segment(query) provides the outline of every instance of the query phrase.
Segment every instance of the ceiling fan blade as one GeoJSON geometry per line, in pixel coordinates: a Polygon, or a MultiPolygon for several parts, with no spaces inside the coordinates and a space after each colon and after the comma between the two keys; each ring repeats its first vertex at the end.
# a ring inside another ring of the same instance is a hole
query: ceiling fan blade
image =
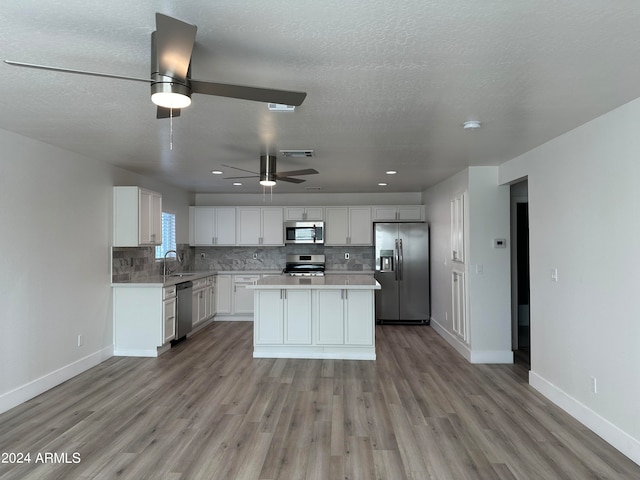
{"type": "Polygon", "coordinates": [[[276,180],[278,181],[282,181],[292,183],[296,183],[296,184],[305,182],[307,180],[302,179],[298,179],[289,177],[281,177],[277,175],[276,176],[276,180]]]}
{"type": "Polygon", "coordinates": [[[221,164],[221,166],[238,170],[254,174],[255,175],[259,175],[259,172],[255,172],[232,166],[223,164],[221,164]]]}
{"type": "Polygon", "coordinates": [[[235,85],[207,82],[191,79],[191,88],[193,93],[220,96],[269,103],[274,103],[297,106],[301,105],[307,95],[306,92],[299,92],[235,85]]]}
{"type": "Polygon", "coordinates": [[[157,109],[157,119],[169,118],[171,117],[176,118],[174,117],[179,117],[181,112],[181,109],[171,109],[158,106],[157,109]]]}
{"type": "Polygon", "coordinates": [[[156,31],[155,36],[157,60],[158,69],[160,74],[185,81],[187,77],[197,29],[197,27],[174,18],[160,13],[156,13],[156,31]]]}
{"type": "Polygon", "coordinates": [[[149,79],[140,78],[107,73],[81,70],[59,67],[27,63],[8,60],[3,60],[7,64],[13,66],[23,67],[51,71],[101,77],[143,82],[148,84],[152,81],[149,79]]]}
{"type": "Polygon", "coordinates": [[[276,177],[280,178],[282,176],[298,176],[303,175],[318,174],[319,172],[314,169],[305,169],[301,170],[282,172],[276,172],[276,177]]]}
{"type": "Polygon", "coordinates": [[[249,176],[244,176],[228,177],[224,177],[224,179],[234,179],[251,178],[257,178],[260,176],[258,175],[253,175],[249,176]]]}

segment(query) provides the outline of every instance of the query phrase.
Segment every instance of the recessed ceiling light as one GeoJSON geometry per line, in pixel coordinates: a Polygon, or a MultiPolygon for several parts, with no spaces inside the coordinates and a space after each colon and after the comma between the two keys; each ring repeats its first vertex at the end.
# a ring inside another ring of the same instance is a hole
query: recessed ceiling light
{"type": "Polygon", "coordinates": [[[219,175],[223,174],[223,172],[219,170],[212,170],[211,173],[215,175],[219,175]]]}
{"type": "Polygon", "coordinates": [[[379,185],[377,186],[387,186],[388,184],[383,182],[381,182],[377,184],[379,185]]]}
{"type": "Polygon", "coordinates": [[[470,120],[472,121],[467,121],[463,123],[463,128],[466,130],[476,130],[480,128],[481,124],[481,122],[474,120],[470,120]]]}
{"type": "Polygon", "coordinates": [[[391,175],[393,175],[397,173],[398,172],[394,170],[393,170],[386,171],[386,174],[391,175]]]}
{"type": "Polygon", "coordinates": [[[272,103],[268,103],[267,106],[268,106],[268,110],[272,111],[287,112],[291,112],[295,111],[295,106],[291,105],[272,103]]]}
{"type": "Polygon", "coordinates": [[[233,182],[233,185],[236,186],[240,186],[243,184],[240,182],[233,182]]]}

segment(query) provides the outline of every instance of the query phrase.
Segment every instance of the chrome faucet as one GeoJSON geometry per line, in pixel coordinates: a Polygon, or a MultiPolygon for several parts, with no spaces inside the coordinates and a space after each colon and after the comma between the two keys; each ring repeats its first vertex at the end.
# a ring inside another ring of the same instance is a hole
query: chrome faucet
{"type": "Polygon", "coordinates": [[[167,263],[167,255],[171,253],[175,253],[177,262],[182,262],[182,260],[176,250],[169,250],[165,253],[164,257],[163,274],[163,276],[167,276],[166,275],[171,272],[168,272],[167,263]]]}

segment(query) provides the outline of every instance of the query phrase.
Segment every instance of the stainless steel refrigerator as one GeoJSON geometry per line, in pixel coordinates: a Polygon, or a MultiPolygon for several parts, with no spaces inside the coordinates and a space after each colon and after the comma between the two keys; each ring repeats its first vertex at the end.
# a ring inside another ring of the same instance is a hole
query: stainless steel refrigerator
{"type": "Polygon", "coordinates": [[[411,223],[376,223],[374,228],[375,238],[375,277],[381,285],[381,290],[376,290],[376,319],[379,324],[430,324],[429,230],[428,223],[411,223]]]}

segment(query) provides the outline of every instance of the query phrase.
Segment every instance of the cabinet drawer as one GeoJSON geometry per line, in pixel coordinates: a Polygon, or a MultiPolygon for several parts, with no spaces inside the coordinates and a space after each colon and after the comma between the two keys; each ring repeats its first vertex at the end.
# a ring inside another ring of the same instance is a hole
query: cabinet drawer
{"type": "Polygon", "coordinates": [[[172,286],[164,287],[163,292],[163,300],[165,300],[176,296],[176,285],[172,286]]]}
{"type": "Polygon", "coordinates": [[[259,280],[260,279],[260,275],[248,275],[246,276],[234,275],[234,283],[238,284],[242,283],[243,284],[253,284],[259,280]]]}
{"type": "Polygon", "coordinates": [[[194,280],[193,283],[193,290],[195,290],[206,287],[207,283],[207,278],[200,278],[202,279],[194,280]]]}

